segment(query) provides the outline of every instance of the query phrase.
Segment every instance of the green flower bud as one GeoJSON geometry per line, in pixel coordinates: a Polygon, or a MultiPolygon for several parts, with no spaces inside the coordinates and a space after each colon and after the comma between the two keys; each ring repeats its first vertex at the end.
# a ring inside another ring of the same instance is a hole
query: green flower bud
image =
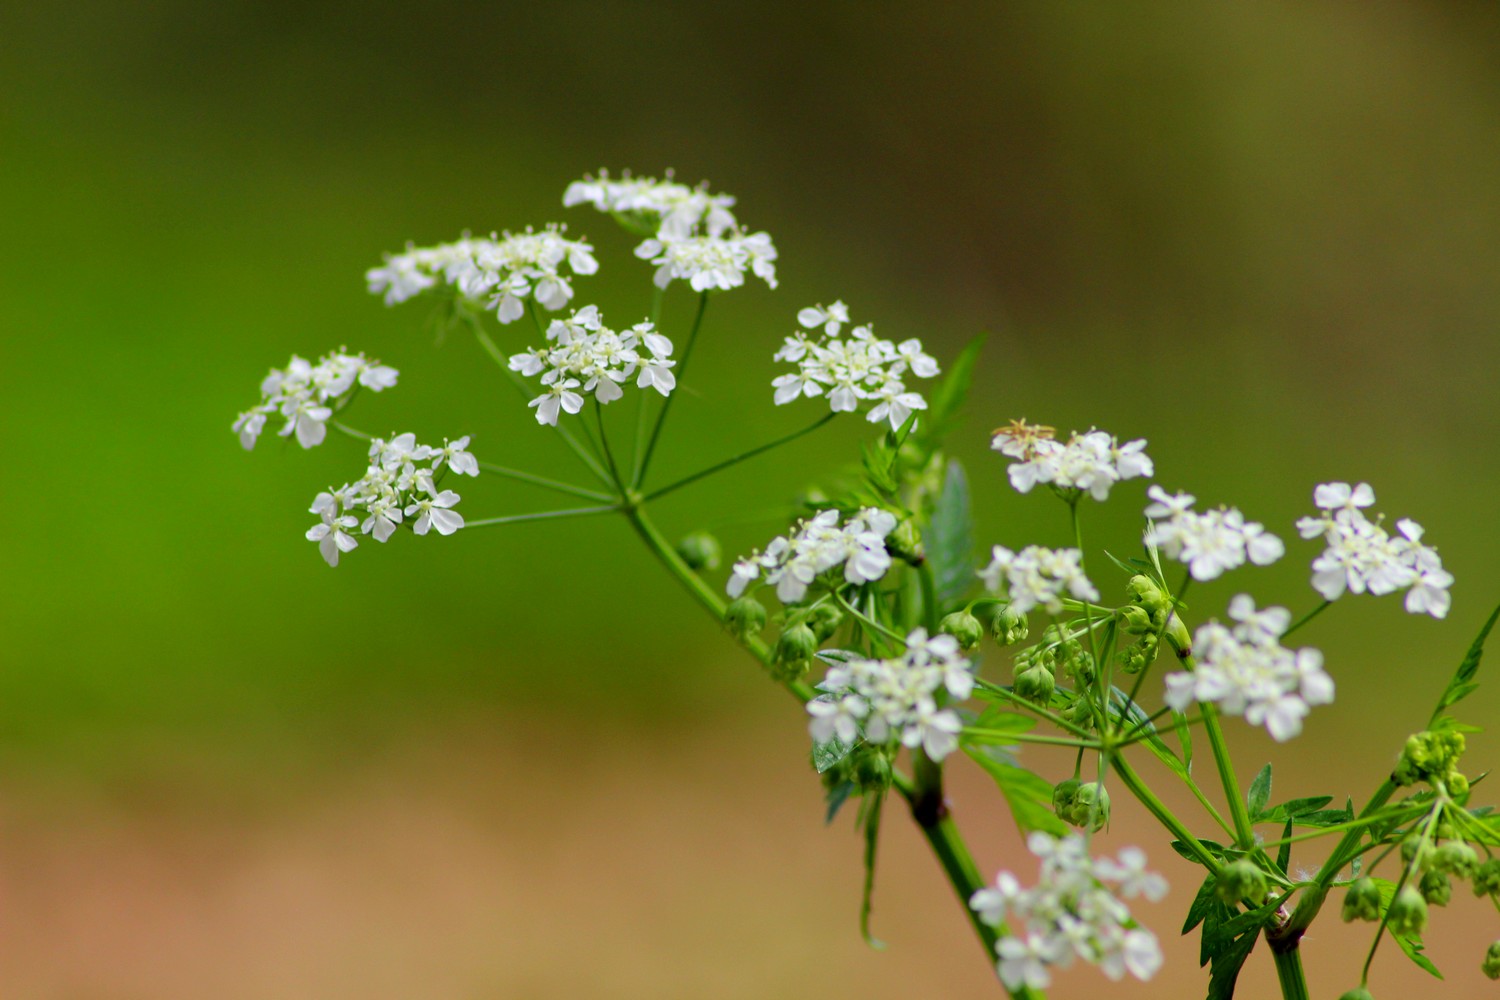
{"type": "Polygon", "coordinates": [[[866,744],[856,751],[853,757],[853,771],[855,779],[864,791],[882,791],[890,786],[892,771],[891,762],[884,749],[866,744]]]}
{"type": "Polygon", "coordinates": [[[721,564],[721,549],[718,540],[711,534],[706,531],[699,530],[685,536],[677,543],[676,550],[683,560],[693,571],[714,570],[721,564]]]}
{"type": "Polygon", "coordinates": [[[1402,859],[1406,866],[1413,869],[1425,871],[1430,867],[1433,853],[1433,845],[1416,833],[1411,833],[1400,843],[1400,852],[1402,859]]]}
{"type": "Polygon", "coordinates": [[[921,535],[912,519],[908,518],[901,521],[886,540],[887,547],[892,554],[912,565],[918,565],[925,560],[925,550],[921,539],[921,535]]]}
{"type": "Polygon", "coordinates": [[[1408,884],[1397,893],[1389,908],[1387,925],[1393,933],[1403,935],[1418,935],[1425,929],[1428,919],[1428,905],[1421,892],[1416,888],[1408,884]]]}
{"type": "Polygon", "coordinates": [[[1500,941],[1496,941],[1490,945],[1481,964],[1481,970],[1486,977],[1492,980],[1500,980],[1500,941]]]}
{"type": "Polygon", "coordinates": [[[1078,790],[1082,783],[1078,778],[1070,778],[1056,784],[1053,791],[1052,802],[1054,813],[1060,818],[1064,818],[1066,813],[1070,812],[1077,795],[1078,790]]]}
{"type": "Polygon", "coordinates": [[[1045,706],[1050,700],[1056,684],[1053,673],[1038,663],[1018,673],[1014,679],[1013,690],[1017,697],[1036,704],[1045,706]]]}
{"type": "Polygon", "coordinates": [[[1354,882],[1349,888],[1343,901],[1342,918],[1345,922],[1351,922],[1357,919],[1371,922],[1379,920],[1381,907],[1381,891],[1371,877],[1362,877],[1354,882]]]}
{"type": "Polygon", "coordinates": [[[808,623],[820,643],[832,637],[844,620],[845,615],[842,609],[832,603],[823,603],[812,609],[808,619],[808,623]]]}
{"type": "Polygon", "coordinates": [[[953,636],[958,642],[960,648],[966,651],[977,648],[984,634],[983,626],[972,614],[965,610],[948,614],[939,622],[939,632],[953,636]]]}
{"type": "Polygon", "coordinates": [[[1171,601],[1153,579],[1144,575],[1135,575],[1127,585],[1127,592],[1133,602],[1150,614],[1160,612],[1164,614],[1170,609],[1171,601]]]}
{"type": "Polygon", "coordinates": [[[1059,813],[1059,817],[1077,827],[1097,831],[1105,826],[1109,818],[1110,802],[1107,790],[1095,783],[1084,783],[1077,786],[1067,813],[1059,813]]]}
{"type": "Polygon", "coordinates": [[[1231,863],[1221,870],[1216,886],[1216,893],[1222,901],[1231,905],[1241,901],[1256,903],[1264,897],[1266,892],[1266,882],[1263,872],[1252,862],[1243,858],[1231,863]]]}
{"type": "Polygon", "coordinates": [[[1092,655],[1079,648],[1076,652],[1069,655],[1063,660],[1069,674],[1079,688],[1087,687],[1092,683],[1096,675],[1095,661],[1092,655]]]}
{"type": "Polygon", "coordinates": [[[1470,789],[1470,783],[1466,776],[1456,771],[1451,771],[1445,781],[1448,793],[1456,799],[1465,800],[1470,789]]]}
{"type": "Polygon", "coordinates": [[[805,623],[797,623],[784,630],[779,637],[774,650],[775,663],[784,670],[784,675],[794,677],[799,676],[806,672],[818,648],[818,640],[810,627],[805,623]]]}
{"type": "Polygon", "coordinates": [[[1424,900],[1430,905],[1445,906],[1450,902],[1452,894],[1451,882],[1447,876],[1437,871],[1429,871],[1422,876],[1419,885],[1419,890],[1424,900]]]}
{"type": "Polygon", "coordinates": [[[1000,646],[1010,646],[1026,640],[1029,634],[1028,621],[1025,614],[1013,611],[1009,605],[1002,605],[995,614],[991,625],[992,635],[1000,646]]]}
{"type": "Polygon", "coordinates": [[[1132,675],[1137,674],[1151,665],[1157,657],[1159,650],[1159,643],[1154,635],[1144,635],[1136,642],[1118,651],[1116,657],[1124,672],[1132,675]]]}
{"type": "Polygon", "coordinates": [[[752,597],[744,596],[731,602],[726,609],[725,622],[730,632],[742,641],[760,633],[767,623],[767,611],[761,603],[752,597]]]}
{"type": "Polygon", "coordinates": [[[1091,705],[1086,698],[1078,697],[1066,706],[1058,710],[1058,715],[1066,721],[1086,730],[1090,730],[1094,728],[1095,719],[1091,705]]]}
{"type": "Polygon", "coordinates": [[[1373,996],[1367,988],[1361,986],[1346,992],[1339,997],[1339,1000],[1374,1000],[1373,996]]]}
{"type": "Polygon", "coordinates": [[[1447,730],[1439,732],[1425,731],[1411,735],[1406,741],[1401,758],[1391,777],[1392,782],[1399,786],[1449,779],[1456,774],[1456,765],[1465,748],[1465,739],[1462,733],[1447,730]]]}
{"type": "Polygon", "coordinates": [[[1472,847],[1460,840],[1450,840],[1439,845],[1432,854],[1431,865],[1434,870],[1466,879],[1472,876],[1478,864],[1478,855],[1472,847]]]}
{"type": "Polygon", "coordinates": [[[1156,627],[1149,612],[1140,607],[1133,605],[1128,605],[1118,610],[1117,614],[1121,620],[1124,631],[1129,634],[1139,636],[1153,633],[1156,627]]]}
{"type": "Polygon", "coordinates": [[[1477,867],[1473,876],[1473,884],[1475,897],[1487,895],[1494,896],[1500,895],[1500,859],[1491,859],[1482,863],[1477,867]]]}

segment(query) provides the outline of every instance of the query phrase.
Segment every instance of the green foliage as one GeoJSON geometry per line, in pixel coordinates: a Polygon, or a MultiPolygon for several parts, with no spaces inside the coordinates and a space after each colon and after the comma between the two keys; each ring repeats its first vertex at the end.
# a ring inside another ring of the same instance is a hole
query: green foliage
{"type": "Polygon", "coordinates": [[[1038,830],[1061,837],[1069,830],[1052,811],[1052,785],[1041,777],[980,747],[965,746],[966,753],[994,779],[1011,810],[1014,819],[1023,834],[1038,830]]]}
{"type": "Polygon", "coordinates": [[[973,586],[975,579],[974,541],[969,488],[963,467],[956,459],[947,463],[942,490],[938,497],[924,540],[927,558],[932,568],[939,603],[944,606],[959,599],[973,586]]]}
{"type": "MultiPolygon", "coordinates": [[[[1386,930],[1396,942],[1403,953],[1416,965],[1438,979],[1444,978],[1441,972],[1424,953],[1425,947],[1419,934],[1398,933],[1395,926],[1387,926],[1386,930]]],[[[1380,889],[1382,913],[1387,914],[1396,893],[1396,884],[1386,880],[1377,878],[1372,880],[1380,889]]]]}
{"type": "Polygon", "coordinates": [[[1246,798],[1249,814],[1253,817],[1261,813],[1269,801],[1272,784],[1272,765],[1268,762],[1256,775],[1246,793],[1246,798]]]}
{"type": "Polygon", "coordinates": [[[1429,723],[1428,729],[1438,729],[1443,712],[1476,690],[1479,684],[1475,680],[1487,638],[1500,616],[1500,606],[1496,607],[1479,632],[1440,698],[1429,723]]]}
{"type": "Polygon", "coordinates": [[[967,398],[978,357],[984,343],[984,336],[980,335],[971,340],[954,360],[938,385],[929,396],[929,405],[923,416],[921,429],[915,441],[925,457],[934,454],[957,425],[959,413],[967,398]]]}
{"type": "Polygon", "coordinates": [[[878,950],[886,946],[873,936],[870,929],[875,872],[880,826],[885,797],[882,793],[866,797],[861,816],[861,820],[865,838],[864,865],[864,876],[860,912],[860,933],[869,946],[878,950]]]}

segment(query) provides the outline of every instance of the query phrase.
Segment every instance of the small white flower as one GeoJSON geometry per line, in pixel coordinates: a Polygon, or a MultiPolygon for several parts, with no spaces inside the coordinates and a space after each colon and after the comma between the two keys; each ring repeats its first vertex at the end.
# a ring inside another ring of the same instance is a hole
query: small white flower
{"type": "Polygon", "coordinates": [[[425,535],[430,528],[434,528],[442,535],[450,535],[464,527],[464,517],[451,509],[460,501],[460,496],[452,490],[445,490],[438,494],[427,498],[417,498],[405,508],[405,515],[417,517],[412,529],[416,535],[425,535]]]}
{"type": "Polygon", "coordinates": [[[1049,550],[1038,546],[1029,546],[1017,553],[998,545],[993,547],[991,563],[977,572],[988,591],[1007,595],[1012,610],[1023,614],[1040,605],[1052,615],[1060,614],[1063,609],[1062,599],[1065,594],[1080,601],[1098,601],[1101,595],[1083,573],[1081,552],[1076,549],[1049,550]]]}
{"type": "Polygon", "coordinates": [[[1257,522],[1247,522],[1237,509],[1224,507],[1200,513],[1190,509],[1196,499],[1188,494],[1169,494],[1158,485],[1148,487],[1148,496],[1154,501],[1144,510],[1147,518],[1156,518],[1146,531],[1146,544],[1160,549],[1162,553],[1187,565],[1194,579],[1204,581],[1211,580],[1249,561],[1257,565],[1269,565],[1284,555],[1284,543],[1257,522]]]}
{"type": "Polygon", "coordinates": [[[336,567],[340,553],[352,551],[359,543],[347,532],[358,525],[358,520],[352,516],[336,516],[326,508],[321,512],[322,522],[307,530],[306,535],[307,540],[318,542],[321,555],[331,567],[336,567]]]}
{"type": "Polygon", "coordinates": [[[837,301],[832,307],[809,307],[799,311],[798,320],[806,328],[821,328],[821,333],[815,340],[800,331],[787,339],[775,355],[775,361],[796,364],[798,371],[777,376],[772,382],[775,405],[784,405],[801,398],[826,396],[832,412],[854,412],[865,402],[873,403],[866,417],[873,423],[887,422],[893,430],[903,425],[914,411],[927,409],[927,403],[920,393],[909,390],[902,378],[907,374],[927,379],[939,374],[936,361],[924,352],[920,341],[912,338],[899,344],[876,337],[868,324],[853,328],[846,339],[838,337],[844,325],[850,322],[847,305],[837,301]]]}
{"type": "Polygon", "coordinates": [[[1017,492],[1026,493],[1039,484],[1050,484],[1059,489],[1076,490],[1100,501],[1105,500],[1114,484],[1125,479],[1148,477],[1153,474],[1154,465],[1144,451],[1147,441],[1140,439],[1122,444],[1104,431],[1092,430],[1084,434],[1074,433],[1066,444],[1056,441],[1052,428],[1015,421],[1009,426],[995,433],[991,448],[1019,461],[1009,466],[1007,475],[1017,492]]]}
{"type": "Polygon", "coordinates": [[[278,415],[286,421],[277,433],[280,437],[294,436],[303,448],[315,447],[326,438],[327,424],[336,410],[348,402],[357,384],[377,392],[395,385],[399,374],[395,369],[366,358],[363,354],[349,354],[342,350],[323,356],[315,365],[294,354],[285,370],[273,369],[260,384],[261,402],[250,410],[240,414],[232,428],[239,437],[241,445],[248,450],[253,448],[271,415],[278,415]]]}
{"type": "Polygon", "coordinates": [[[471,439],[467,434],[456,441],[450,442],[446,440],[443,447],[435,450],[433,468],[437,469],[446,463],[455,474],[478,477],[479,469],[476,457],[466,450],[471,439]]]}

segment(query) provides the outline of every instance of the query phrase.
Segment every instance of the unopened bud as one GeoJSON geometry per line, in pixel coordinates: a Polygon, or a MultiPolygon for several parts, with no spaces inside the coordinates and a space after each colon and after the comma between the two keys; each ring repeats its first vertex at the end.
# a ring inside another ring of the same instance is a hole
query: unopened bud
{"type": "Polygon", "coordinates": [[[1159,611],[1164,613],[1170,609],[1171,602],[1156,581],[1145,575],[1135,575],[1127,585],[1127,592],[1134,603],[1139,605],[1149,614],[1154,614],[1159,611]]]}
{"type": "Polygon", "coordinates": [[[1357,920],[1374,922],[1380,920],[1381,892],[1374,880],[1369,877],[1362,877],[1352,883],[1345,895],[1342,908],[1342,919],[1346,922],[1357,920]]]}
{"type": "Polygon", "coordinates": [[[742,641],[761,632],[767,621],[767,611],[761,603],[752,597],[744,596],[731,602],[727,607],[725,613],[725,621],[729,631],[742,641]]]}
{"type": "Polygon", "coordinates": [[[1137,674],[1152,664],[1158,656],[1159,644],[1154,635],[1144,635],[1136,642],[1120,650],[1116,655],[1123,671],[1128,674],[1137,674]]]}
{"type": "Polygon", "coordinates": [[[908,518],[901,521],[886,540],[887,547],[893,555],[913,565],[919,565],[926,557],[920,533],[912,519],[908,518]]]}
{"type": "Polygon", "coordinates": [[[775,660],[790,676],[798,676],[806,671],[818,647],[818,640],[810,627],[805,623],[800,622],[784,630],[779,637],[775,647],[775,660]]]}
{"type": "Polygon", "coordinates": [[[1124,631],[1133,635],[1145,635],[1155,631],[1155,626],[1151,614],[1142,608],[1134,605],[1128,605],[1118,610],[1117,614],[1121,620],[1124,631]]]}
{"type": "Polygon", "coordinates": [[[1362,986],[1348,991],[1340,996],[1338,1000],[1374,1000],[1373,996],[1367,988],[1362,986]]]}
{"type": "Polygon", "coordinates": [[[939,632],[953,636],[957,641],[961,649],[967,651],[978,647],[984,633],[983,625],[972,614],[965,610],[948,614],[939,622],[939,632]]]}
{"type": "Polygon", "coordinates": [[[1029,635],[1028,621],[1026,615],[1012,610],[1011,605],[1004,605],[999,608],[992,621],[992,634],[998,644],[1008,646],[1024,641],[1029,635]]]}
{"type": "Polygon", "coordinates": [[[1220,872],[1216,886],[1216,893],[1222,901],[1231,905],[1243,901],[1258,903],[1266,894],[1266,883],[1264,873],[1253,862],[1242,858],[1227,865],[1220,872]]]}
{"type": "Polygon", "coordinates": [[[1500,980],[1500,941],[1496,941],[1490,945],[1481,964],[1481,970],[1486,977],[1492,980],[1500,980]]]}
{"type": "Polygon", "coordinates": [[[1049,702],[1056,685],[1054,675],[1042,665],[1037,664],[1017,673],[1014,679],[1013,689],[1016,696],[1032,703],[1044,706],[1049,702]]]}
{"type": "Polygon", "coordinates": [[[1054,788],[1053,801],[1054,811],[1059,818],[1077,827],[1097,831],[1106,825],[1109,818],[1110,802],[1107,790],[1096,783],[1084,783],[1076,779],[1068,779],[1054,788]]]}
{"type": "Polygon", "coordinates": [[[1411,833],[1403,839],[1400,845],[1400,854],[1404,863],[1408,868],[1425,871],[1430,867],[1434,848],[1431,843],[1421,836],[1415,833],[1411,833]]]}
{"type": "Polygon", "coordinates": [[[1413,734],[1406,740],[1401,757],[1391,777],[1393,783],[1399,786],[1450,779],[1457,774],[1456,765],[1465,748],[1465,739],[1462,733],[1446,730],[1437,732],[1427,731],[1413,734]]]}
{"type": "Polygon", "coordinates": [[[1478,864],[1478,856],[1473,847],[1462,841],[1450,840],[1439,845],[1432,854],[1431,865],[1434,870],[1467,879],[1472,876],[1478,864]]]}
{"type": "Polygon", "coordinates": [[[832,603],[822,603],[811,610],[808,622],[819,642],[825,641],[832,637],[844,620],[845,616],[842,609],[832,603]]]}
{"type": "Polygon", "coordinates": [[[714,570],[721,564],[721,549],[718,541],[710,532],[699,530],[684,536],[678,543],[676,549],[678,554],[689,567],[695,571],[714,570]]]}
{"type": "Polygon", "coordinates": [[[1389,928],[1394,934],[1411,936],[1418,935],[1425,929],[1428,919],[1428,905],[1421,892],[1411,885],[1406,885],[1397,893],[1390,906],[1387,919],[1389,928]]]}
{"type": "Polygon", "coordinates": [[[866,744],[855,753],[853,767],[855,779],[864,791],[881,791],[889,787],[892,773],[891,761],[883,749],[866,744]]]}
{"type": "Polygon", "coordinates": [[[1477,867],[1473,876],[1473,886],[1475,896],[1500,896],[1500,859],[1491,859],[1482,863],[1477,867]]]}
{"type": "Polygon", "coordinates": [[[1437,871],[1429,871],[1422,876],[1419,885],[1419,890],[1423,898],[1429,905],[1440,906],[1445,906],[1450,902],[1452,894],[1451,882],[1447,876],[1437,871]]]}

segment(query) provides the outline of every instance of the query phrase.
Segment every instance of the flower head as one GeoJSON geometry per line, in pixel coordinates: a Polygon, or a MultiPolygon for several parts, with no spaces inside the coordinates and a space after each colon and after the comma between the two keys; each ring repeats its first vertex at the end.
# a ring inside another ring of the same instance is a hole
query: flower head
{"type": "Polygon", "coordinates": [[[797,370],[773,379],[775,405],[784,405],[800,398],[826,396],[833,412],[852,412],[868,402],[867,419],[873,423],[887,422],[892,429],[900,428],[914,411],[925,410],[928,404],[921,394],[907,389],[906,377],[930,378],[940,374],[936,360],[925,352],[920,341],[913,338],[899,343],[875,337],[871,325],[856,326],[843,339],[838,335],[850,320],[847,306],[839,300],[830,306],[807,307],[799,312],[798,321],[805,329],[821,331],[811,335],[800,331],[785,339],[774,360],[796,365],[797,370]]]}
{"type": "Polygon", "coordinates": [[[294,354],[286,369],[273,369],[261,383],[261,403],[238,416],[232,427],[245,450],[253,449],[269,418],[277,415],[285,421],[277,434],[284,437],[295,436],[302,448],[312,448],[326,438],[326,422],[362,387],[377,392],[395,385],[399,372],[359,354],[349,354],[342,349],[321,357],[315,365],[294,354]]]}
{"type": "Polygon", "coordinates": [[[1257,522],[1248,522],[1237,509],[1224,507],[1204,512],[1193,512],[1194,496],[1186,494],[1170,494],[1154,483],[1147,491],[1153,502],[1145,508],[1146,517],[1154,519],[1146,533],[1146,544],[1160,548],[1165,555],[1187,565],[1193,578],[1202,581],[1214,579],[1248,560],[1257,565],[1269,565],[1284,555],[1284,543],[1257,522]]]}
{"type": "Polygon", "coordinates": [[[624,395],[620,385],[634,378],[638,389],[653,388],[665,397],[675,388],[671,341],[657,332],[651,322],[643,322],[621,333],[604,326],[598,308],[591,305],[573,313],[568,319],[553,320],[546,332],[547,346],[510,356],[509,367],[525,376],[539,376],[545,393],[528,404],[537,408],[538,423],[556,425],[560,411],[575,414],[583,407],[585,393],[591,393],[600,404],[608,404],[624,395]]]}
{"type": "Polygon", "coordinates": [[[802,600],[811,584],[822,574],[841,567],[843,582],[853,584],[873,582],[884,576],[892,563],[884,541],[896,528],[896,517],[883,509],[866,508],[842,522],[838,511],[830,509],[797,523],[789,535],[775,538],[763,550],[734,563],[727,588],[729,595],[736,598],[764,574],[764,583],[775,586],[779,599],[788,604],[802,600]]]}
{"type": "Polygon", "coordinates": [[[1009,467],[1008,475],[1012,485],[1018,492],[1027,493],[1039,483],[1052,485],[1056,488],[1086,492],[1099,502],[1106,499],[1114,483],[1128,479],[1152,476],[1155,467],[1144,451],[1147,441],[1140,439],[1122,444],[1104,431],[1092,430],[1084,434],[1074,433],[1066,443],[1056,440],[1052,428],[1031,425],[1015,420],[1011,425],[994,432],[991,448],[1015,460],[1009,467]]]}
{"type": "Polygon", "coordinates": [[[1101,597],[1096,589],[1083,573],[1081,552],[1077,549],[1050,550],[1037,546],[1029,546],[1017,553],[998,545],[993,547],[991,564],[977,572],[987,589],[995,594],[1006,593],[1012,613],[1023,614],[1040,605],[1053,615],[1062,613],[1064,594],[1079,601],[1097,601],[1101,597]]]}

